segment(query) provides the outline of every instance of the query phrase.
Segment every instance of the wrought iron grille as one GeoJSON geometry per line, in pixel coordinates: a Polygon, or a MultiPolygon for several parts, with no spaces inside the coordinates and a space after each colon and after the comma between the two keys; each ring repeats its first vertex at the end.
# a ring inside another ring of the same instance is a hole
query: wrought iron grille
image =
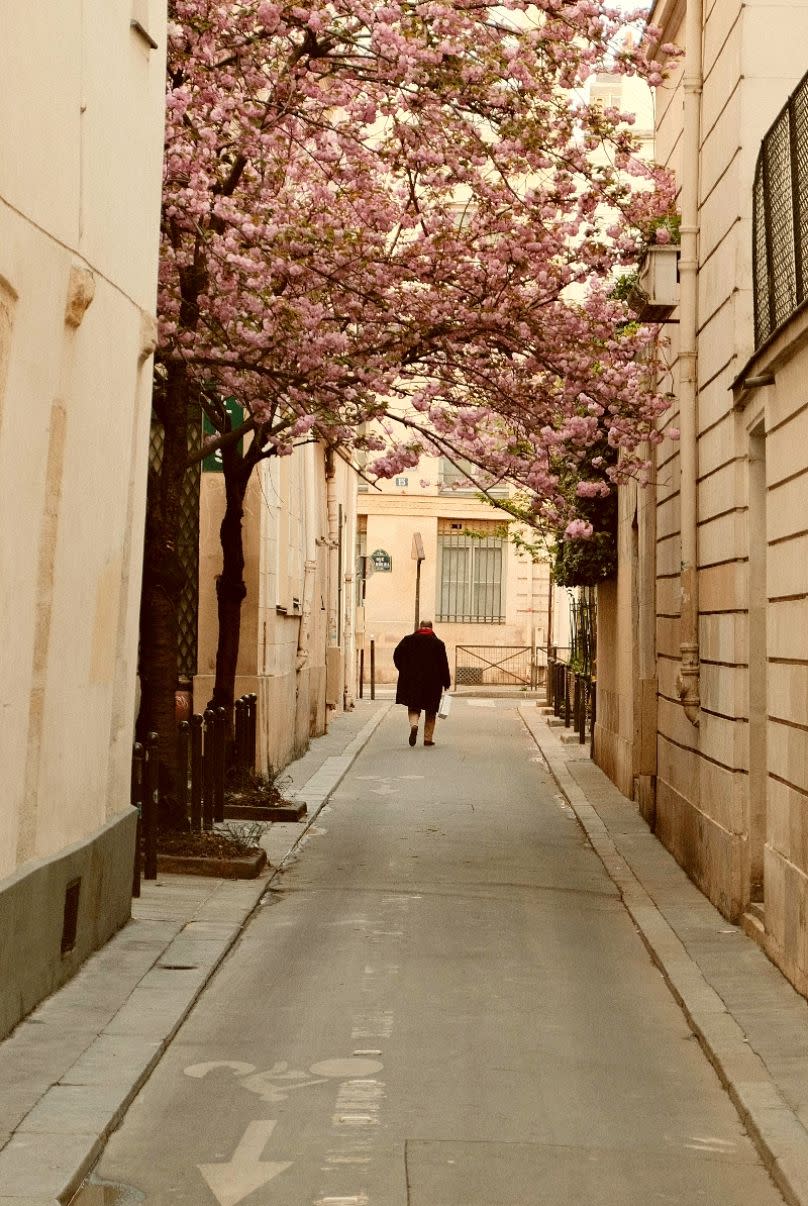
{"type": "Polygon", "coordinates": [[[499,534],[499,525],[487,522],[463,524],[439,519],[438,543],[439,559],[438,620],[445,622],[484,623],[504,623],[503,588],[504,539],[499,534]]]}
{"type": "Polygon", "coordinates": [[[753,257],[755,324],[755,344],[759,346],[806,301],[806,285],[808,281],[808,76],[806,74],[763,139],[756,167],[754,186],[753,257]]]}
{"type": "Polygon", "coordinates": [[[574,591],[569,591],[570,599],[571,640],[570,663],[577,671],[587,676],[593,673],[596,663],[597,607],[596,589],[592,587],[581,587],[574,591]]]}
{"type": "MultiPolygon", "coordinates": [[[[177,549],[178,558],[185,576],[180,602],[178,628],[178,672],[180,678],[192,678],[197,672],[199,585],[199,511],[201,462],[185,472],[181,501],[181,526],[177,549]]],[[[201,446],[202,436],[201,412],[198,406],[192,405],[189,412],[188,445],[190,452],[198,451],[201,446]]],[[[150,459],[153,467],[159,469],[162,460],[163,428],[153,414],[150,439],[150,459]]]]}

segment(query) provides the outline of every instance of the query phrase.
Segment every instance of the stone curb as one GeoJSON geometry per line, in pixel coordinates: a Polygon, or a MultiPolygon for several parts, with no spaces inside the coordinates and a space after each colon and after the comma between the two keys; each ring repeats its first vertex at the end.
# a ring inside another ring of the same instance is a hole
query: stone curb
{"type": "Polygon", "coordinates": [[[217,891],[238,893],[240,900],[227,924],[192,919],[157,953],[152,966],[82,1055],[41,1097],[0,1150],[0,1206],[64,1206],[71,1201],[98,1160],[111,1133],[119,1126],[126,1112],[215,973],[240,936],[245,924],[259,906],[259,902],[393,704],[379,709],[338,756],[330,756],[294,795],[308,804],[309,814],[281,861],[251,880],[223,881],[217,891]],[[144,1051],[136,1069],[114,1067],[105,1045],[134,1038],[143,1039],[144,1051]],[[91,1076],[75,1074],[81,1064],[94,1066],[91,1076]],[[185,978],[177,984],[178,972],[185,978]]]}
{"type": "Polygon", "coordinates": [[[615,845],[604,822],[568,769],[568,755],[546,724],[546,719],[530,704],[517,709],[557,785],[577,817],[593,847],[615,885],[647,949],[719,1077],[770,1174],[789,1206],[808,1206],[808,1132],[783,1097],[764,1062],[751,1048],[743,1031],[701,971],[615,845]]]}

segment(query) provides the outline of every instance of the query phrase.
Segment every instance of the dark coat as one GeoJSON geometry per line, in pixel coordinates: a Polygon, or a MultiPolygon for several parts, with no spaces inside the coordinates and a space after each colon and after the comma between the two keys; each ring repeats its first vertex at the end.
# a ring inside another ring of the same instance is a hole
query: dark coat
{"type": "Polygon", "coordinates": [[[445,644],[429,630],[421,630],[404,637],[394,651],[393,660],[399,672],[396,697],[396,703],[405,705],[412,710],[423,710],[433,713],[437,713],[442,689],[450,686],[451,680],[445,644]]]}

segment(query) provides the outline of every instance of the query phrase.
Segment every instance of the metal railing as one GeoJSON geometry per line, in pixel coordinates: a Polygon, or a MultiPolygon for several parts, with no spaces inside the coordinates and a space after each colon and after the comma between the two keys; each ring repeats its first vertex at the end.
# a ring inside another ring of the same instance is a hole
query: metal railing
{"type": "Polygon", "coordinates": [[[547,699],[555,717],[563,720],[565,728],[574,730],[578,735],[580,744],[585,744],[588,730],[590,737],[590,753],[594,740],[597,701],[596,680],[591,674],[574,670],[567,658],[560,655],[560,651],[551,646],[548,651],[548,668],[547,699]]]}
{"type": "Polygon", "coordinates": [[[478,645],[472,646],[458,645],[455,650],[455,661],[454,680],[455,686],[509,686],[535,689],[537,685],[537,665],[533,650],[530,646],[492,646],[478,645]]]}
{"type": "MultiPolygon", "coordinates": [[[[245,694],[236,701],[234,709],[234,727],[229,733],[226,708],[209,709],[179,724],[177,733],[178,767],[178,811],[186,818],[188,831],[210,830],[225,817],[225,786],[229,771],[237,785],[243,784],[255,772],[257,724],[257,695],[245,694]],[[228,747],[233,754],[228,768],[228,747]]],[[[144,879],[152,880],[157,878],[157,837],[159,826],[160,791],[159,734],[151,732],[144,743],[135,743],[133,749],[131,787],[131,802],[138,812],[133,888],[133,896],[139,896],[141,869],[144,879]]]]}

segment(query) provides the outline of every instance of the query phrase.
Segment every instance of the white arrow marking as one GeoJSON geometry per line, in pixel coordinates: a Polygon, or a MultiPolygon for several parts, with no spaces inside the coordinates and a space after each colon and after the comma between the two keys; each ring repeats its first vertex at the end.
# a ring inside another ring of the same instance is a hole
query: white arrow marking
{"type": "Polygon", "coordinates": [[[292,1162],[266,1162],[261,1160],[261,1155],[276,1126],[276,1120],[251,1121],[229,1163],[198,1165],[199,1169],[221,1206],[235,1206],[250,1194],[290,1167],[292,1162]]]}

